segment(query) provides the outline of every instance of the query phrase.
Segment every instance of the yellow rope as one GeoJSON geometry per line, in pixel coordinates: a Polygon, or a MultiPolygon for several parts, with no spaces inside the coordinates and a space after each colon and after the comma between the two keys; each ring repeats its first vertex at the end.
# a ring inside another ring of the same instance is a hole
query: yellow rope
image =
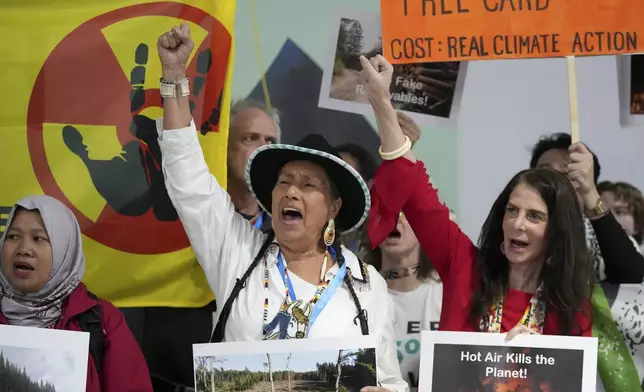
{"type": "Polygon", "coordinates": [[[259,29],[257,19],[256,5],[255,0],[250,0],[251,15],[253,28],[254,41],[258,65],[259,71],[266,107],[270,110],[272,106],[271,103],[267,84],[265,74],[262,58],[261,51],[261,46],[259,34],[259,29]]]}

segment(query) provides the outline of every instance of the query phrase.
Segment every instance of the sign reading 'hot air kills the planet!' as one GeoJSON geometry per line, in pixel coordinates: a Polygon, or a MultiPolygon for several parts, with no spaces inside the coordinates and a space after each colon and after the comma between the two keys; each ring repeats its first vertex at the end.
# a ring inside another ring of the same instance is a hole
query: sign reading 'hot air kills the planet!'
{"type": "Polygon", "coordinates": [[[573,392],[596,391],[596,379],[598,338],[542,335],[519,335],[506,342],[506,334],[498,333],[453,332],[441,331],[422,331],[421,336],[419,392],[466,391],[515,391],[527,392],[531,391],[550,392],[560,391],[573,392]]]}
{"type": "Polygon", "coordinates": [[[643,51],[644,24],[641,19],[644,14],[644,1],[589,0],[381,0],[381,7],[384,56],[393,63],[441,62],[475,60],[628,54],[643,51]]]}

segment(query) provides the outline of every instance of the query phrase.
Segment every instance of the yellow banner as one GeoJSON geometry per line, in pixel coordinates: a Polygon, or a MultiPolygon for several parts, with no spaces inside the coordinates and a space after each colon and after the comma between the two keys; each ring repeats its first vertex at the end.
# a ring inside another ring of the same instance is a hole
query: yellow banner
{"type": "Polygon", "coordinates": [[[6,221],[8,209],[20,198],[33,194],[46,194],[61,200],[74,212],[81,226],[87,263],[85,283],[98,295],[122,307],[155,306],[196,307],[205,305],[214,297],[189,246],[189,242],[165,189],[154,120],[162,115],[162,104],[158,89],[161,72],[156,46],[157,36],[184,21],[190,24],[196,47],[187,69],[191,82],[191,105],[208,165],[222,185],[226,183],[226,156],[232,71],[235,0],[136,1],[38,0],[4,0],[0,6],[0,29],[5,44],[0,46],[0,146],[1,150],[0,229],[6,221]]]}

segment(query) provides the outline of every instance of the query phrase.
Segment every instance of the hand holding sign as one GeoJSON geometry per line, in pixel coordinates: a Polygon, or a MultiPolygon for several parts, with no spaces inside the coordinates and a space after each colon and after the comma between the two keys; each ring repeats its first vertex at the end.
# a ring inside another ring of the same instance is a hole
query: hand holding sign
{"type": "Polygon", "coordinates": [[[508,342],[512,340],[517,336],[523,334],[538,335],[539,333],[532,329],[522,324],[518,324],[508,332],[505,339],[505,342],[508,342]]]}
{"type": "Polygon", "coordinates": [[[369,101],[373,103],[384,99],[388,101],[390,100],[389,94],[393,71],[393,67],[382,55],[377,55],[368,60],[365,56],[360,56],[360,61],[363,69],[361,72],[361,77],[364,82],[365,93],[369,101]]]}
{"type": "Polygon", "coordinates": [[[159,36],[157,43],[157,47],[163,71],[164,79],[175,81],[184,76],[187,62],[194,47],[194,43],[191,38],[189,25],[183,22],[180,26],[174,27],[169,31],[159,36]]]}
{"type": "Polygon", "coordinates": [[[597,201],[600,197],[595,185],[594,162],[593,155],[583,143],[573,143],[569,148],[571,163],[567,165],[569,179],[571,180],[575,188],[581,197],[587,209],[595,208],[597,201]]]}

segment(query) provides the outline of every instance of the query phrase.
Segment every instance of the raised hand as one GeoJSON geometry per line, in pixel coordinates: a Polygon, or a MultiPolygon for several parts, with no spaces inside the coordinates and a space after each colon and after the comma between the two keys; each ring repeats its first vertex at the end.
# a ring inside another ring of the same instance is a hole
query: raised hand
{"type": "Polygon", "coordinates": [[[157,47],[162,68],[164,79],[171,81],[176,81],[184,76],[188,59],[194,48],[194,43],[191,38],[189,24],[183,23],[179,26],[173,27],[171,30],[159,36],[157,43],[157,47]]]}
{"type": "Polygon", "coordinates": [[[366,96],[370,103],[373,103],[384,99],[388,101],[390,100],[390,88],[393,72],[393,67],[382,55],[377,55],[368,60],[365,56],[360,56],[360,61],[363,68],[361,72],[361,78],[363,82],[366,96]]]}
{"type": "Polygon", "coordinates": [[[569,179],[572,181],[577,190],[582,196],[587,193],[595,189],[594,174],[594,161],[592,153],[588,150],[584,144],[580,143],[574,143],[569,148],[570,157],[571,163],[567,165],[569,179]]]}
{"type": "Polygon", "coordinates": [[[577,191],[587,209],[594,209],[600,197],[595,183],[594,166],[594,159],[592,154],[583,143],[574,143],[569,148],[570,158],[571,162],[567,167],[567,174],[573,185],[577,191]]]}

